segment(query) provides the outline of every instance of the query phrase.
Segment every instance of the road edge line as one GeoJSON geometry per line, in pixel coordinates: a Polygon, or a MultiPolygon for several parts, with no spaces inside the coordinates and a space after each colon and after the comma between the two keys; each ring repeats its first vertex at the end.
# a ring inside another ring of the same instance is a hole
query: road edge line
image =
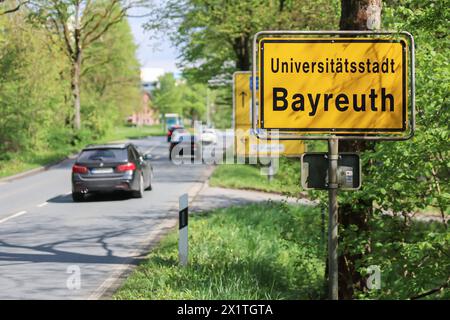
{"type": "Polygon", "coordinates": [[[2,219],[0,219],[0,224],[1,224],[15,218],[23,215],[27,213],[27,211],[23,210],[6,217],[2,219]]]}

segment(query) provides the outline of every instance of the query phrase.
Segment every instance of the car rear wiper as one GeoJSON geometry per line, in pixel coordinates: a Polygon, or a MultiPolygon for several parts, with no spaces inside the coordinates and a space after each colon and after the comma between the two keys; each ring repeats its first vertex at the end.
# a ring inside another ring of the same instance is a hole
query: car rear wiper
{"type": "Polygon", "coordinates": [[[102,157],[91,157],[90,160],[98,160],[103,162],[104,158],[102,157]]]}

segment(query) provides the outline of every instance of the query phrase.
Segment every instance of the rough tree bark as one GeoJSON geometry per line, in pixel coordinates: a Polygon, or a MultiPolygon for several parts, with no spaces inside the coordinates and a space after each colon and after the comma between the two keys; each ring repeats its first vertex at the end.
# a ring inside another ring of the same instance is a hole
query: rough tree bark
{"type": "Polygon", "coordinates": [[[233,49],[234,49],[237,58],[236,65],[237,69],[240,70],[246,70],[244,71],[250,70],[250,62],[251,56],[250,58],[251,37],[247,35],[242,35],[239,37],[234,39],[233,49]]]}
{"type": "MultiPolygon", "coordinates": [[[[341,0],[341,7],[340,30],[376,30],[380,28],[381,18],[382,0],[341,0]]],[[[356,262],[364,256],[362,255],[370,252],[369,244],[365,249],[365,253],[355,254],[350,253],[345,246],[341,248],[341,253],[338,258],[339,278],[339,299],[350,299],[354,298],[355,291],[367,289],[366,278],[356,270],[356,262]]],[[[357,203],[340,205],[339,212],[339,223],[344,229],[348,230],[350,225],[356,226],[359,232],[369,232],[369,219],[372,213],[372,201],[367,201],[359,200],[357,203]]],[[[373,144],[365,141],[351,141],[345,140],[340,142],[339,152],[361,152],[370,149],[373,144]]],[[[345,239],[341,236],[339,242],[345,245],[345,239]]]]}
{"type": "Polygon", "coordinates": [[[81,127],[81,99],[80,95],[82,59],[81,31],[80,3],[77,3],[75,10],[75,19],[74,42],[74,48],[73,53],[71,58],[72,66],[72,79],[71,84],[73,97],[74,117],[74,129],[78,131],[81,127]]]}

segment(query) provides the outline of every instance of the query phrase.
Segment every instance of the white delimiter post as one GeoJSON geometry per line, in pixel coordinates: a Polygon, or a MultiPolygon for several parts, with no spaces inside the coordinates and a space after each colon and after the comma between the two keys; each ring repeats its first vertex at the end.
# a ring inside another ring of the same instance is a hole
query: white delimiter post
{"type": "Polygon", "coordinates": [[[270,159],[268,171],[268,178],[269,182],[272,182],[274,174],[274,169],[273,160],[271,157],[270,159]]]}
{"type": "Polygon", "coordinates": [[[179,197],[179,258],[181,266],[186,266],[188,262],[188,194],[184,194],[179,197]]]}

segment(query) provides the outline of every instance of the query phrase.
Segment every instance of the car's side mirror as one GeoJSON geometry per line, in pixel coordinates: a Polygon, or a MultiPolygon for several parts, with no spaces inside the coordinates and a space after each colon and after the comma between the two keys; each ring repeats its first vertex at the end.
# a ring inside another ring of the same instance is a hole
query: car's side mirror
{"type": "Polygon", "coordinates": [[[149,154],[144,154],[143,159],[149,161],[147,160],[152,160],[152,155],[148,153],[149,154]]]}

